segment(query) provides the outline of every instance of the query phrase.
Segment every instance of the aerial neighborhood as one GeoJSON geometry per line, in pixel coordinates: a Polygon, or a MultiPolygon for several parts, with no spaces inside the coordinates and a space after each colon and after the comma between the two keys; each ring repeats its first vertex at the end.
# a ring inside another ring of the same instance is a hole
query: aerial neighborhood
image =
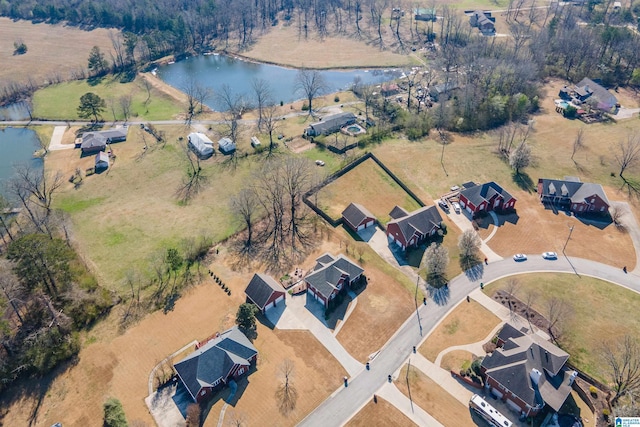
{"type": "Polygon", "coordinates": [[[234,1],[152,2],[92,2],[88,0],[6,0],[0,3],[0,338],[0,426],[210,427],[290,426],[599,427],[640,426],[640,138],[640,1],[402,2],[367,1],[307,2],[234,1]]]}

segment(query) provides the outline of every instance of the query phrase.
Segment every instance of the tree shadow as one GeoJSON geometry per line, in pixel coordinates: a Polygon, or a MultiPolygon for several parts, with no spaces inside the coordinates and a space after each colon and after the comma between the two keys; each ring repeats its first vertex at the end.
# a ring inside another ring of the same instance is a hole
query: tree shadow
{"type": "Polygon", "coordinates": [[[484,265],[481,261],[474,258],[473,261],[466,261],[460,260],[460,264],[465,274],[470,281],[475,281],[480,279],[483,277],[484,269],[484,265]]]}
{"type": "Polygon", "coordinates": [[[428,285],[427,290],[430,297],[436,304],[441,306],[445,305],[449,302],[450,294],[448,284],[438,287],[428,285]]]}
{"type": "Polygon", "coordinates": [[[522,189],[530,193],[534,190],[535,187],[533,181],[530,176],[526,173],[522,171],[518,173],[512,173],[512,179],[515,184],[522,189]]]}
{"type": "Polygon", "coordinates": [[[100,75],[96,76],[90,77],[87,79],[87,83],[88,85],[93,87],[98,85],[102,83],[105,77],[104,75],[100,75]]]}

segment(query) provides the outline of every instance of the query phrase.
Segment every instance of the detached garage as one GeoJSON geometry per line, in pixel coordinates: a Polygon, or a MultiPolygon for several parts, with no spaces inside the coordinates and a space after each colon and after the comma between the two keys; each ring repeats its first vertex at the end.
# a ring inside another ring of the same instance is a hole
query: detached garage
{"type": "Polygon", "coordinates": [[[356,232],[374,225],[376,221],[375,217],[363,206],[352,202],[342,213],[342,217],[344,224],[354,231],[356,232]]]}
{"type": "Polygon", "coordinates": [[[285,297],[285,292],[281,285],[276,282],[271,276],[263,274],[256,273],[253,277],[245,290],[247,301],[256,305],[260,310],[264,314],[270,309],[280,303],[284,303],[285,297]]]}

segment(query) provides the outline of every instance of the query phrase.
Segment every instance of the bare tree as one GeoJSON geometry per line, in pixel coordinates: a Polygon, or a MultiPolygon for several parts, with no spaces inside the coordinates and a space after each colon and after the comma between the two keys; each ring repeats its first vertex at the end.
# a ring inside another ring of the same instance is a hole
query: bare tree
{"type": "Polygon", "coordinates": [[[295,409],[298,397],[298,393],[293,380],[295,371],[295,363],[289,359],[284,359],[279,368],[278,375],[281,382],[276,392],[276,398],[280,412],[285,415],[287,415],[295,409]]]}
{"type": "Polygon", "coordinates": [[[263,126],[265,130],[269,136],[269,141],[268,156],[271,156],[273,154],[275,146],[274,135],[278,130],[280,126],[281,121],[277,114],[277,105],[267,105],[263,110],[262,121],[263,119],[263,126]]]}
{"type": "Polygon", "coordinates": [[[125,123],[129,120],[131,112],[132,98],[131,94],[127,94],[122,96],[118,99],[121,111],[122,111],[123,117],[125,123]]]}
{"type": "MultiPolygon", "coordinates": [[[[244,97],[240,94],[234,93],[230,86],[224,84],[216,96],[219,102],[223,105],[225,110],[224,115],[224,123],[222,127],[222,135],[231,139],[235,144],[238,140],[242,129],[241,128],[239,122],[245,107],[245,102],[244,97]]],[[[235,159],[235,155],[233,155],[232,159],[235,159]]]]}
{"type": "Polygon", "coordinates": [[[434,242],[426,250],[424,256],[424,264],[426,267],[426,279],[429,284],[434,287],[439,288],[447,283],[446,271],[449,261],[448,251],[447,248],[434,242]]]}
{"type": "Polygon", "coordinates": [[[555,297],[551,297],[547,302],[546,307],[546,315],[548,322],[548,329],[547,331],[554,342],[558,344],[563,334],[565,326],[572,314],[572,307],[568,305],[565,301],[555,297]]]}
{"type": "Polygon", "coordinates": [[[252,251],[254,247],[253,230],[254,221],[259,212],[259,202],[256,194],[253,189],[242,189],[239,193],[231,198],[230,203],[230,207],[233,214],[242,221],[246,228],[246,236],[242,250],[243,253],[248,253],[252,251]]]}
{"type": "Polygon", "coordinates": [[[612,405],[615,405],[622,396],[629,393],[633,393],[640,390],[640,349],[637,338],[626,335],[622,341],[618,340],[603,346],[601,350],[602,358],[608,368],[615,395],[612,401],[612,405]]]}
{"type": "Polygon", "coordinates": [[[531,319],[534,314],[533,311],[533,306],[537,300],[538,296],[537,292],[532,289],[528,289],[525,294],[524,303],[526,307],[526,315],[530,330],[533,330],[531,319]]]}
{"type": "Polygon", "coordinates": [[[581,149],[584,148],[585,141],[584,140],[584,127],[581,127],[578,131],[572,145],[572,151],[571,160],[575,162],[574,158],[575,154],[581,149]]]}
{"type": "Polygon", "coordinates": [[[518,146],[509,156],[509,162],[511,167],[515,170],[515,174],[519,176],[521,169],[525,168],[530,165],[531,161],[531,150],[529,146],[526,141],[522,141],[518,146]]]}
{"type": "Polygon", "coordinates": [[[23,304],[22,300],[25,289],[13,271],[13,267],[12,263],[6,260],[0,260],[0,290],[13,310],[21,325],[24,322],[21,310],[19,306],[23,304]]]}
{"type": "Polygon", "coordinates": [[[313,176],[311,164],[306,158],[288,157],[281,163],[283,183],[288,204],[289,214],[287,231],[289,232],[291,248],[294,252],[298,249],[296,244],[300,243],[304,245],[307,241],[308,236],[305,225],[308,219],[308,212],[303,206],[302,197],[310,188],[313,176]]]}
{"type": "Polygon", "coordinates": [[[245,427],[249,426],[247,414],[245,412],[237,410],[232,410],[229,414],[229,419],[227,424],[232,427],[245,427]]]}
{"type": "Polygon", "coordinates": [[[472,229],[467,229],[460,236],[458,242],[458,246],[460,250],[460,262],[464,269],[471,267],[479,262],[478,251],[482,243],[482,241],[476,231],[472,229]]]}
{"type": "Polygon", "coordinates": [[[193,118],[196,114],[196,111],[198,103],[198,97],[199,86],[196,81],[192,78],[191,78],[180,88],[185,94],[187,98],[185,124],[190,125],[193,118]]]}
{"type": "Polygon", "coordinates": [[[4,240],[5,238],[5,234],[10,238],[8,239],[13,240],[13,236],[11,232],[11,228],[10,223],[5,217],[8,215],[11,208],[11,205],[7,199],[0,193],[0,225],[4,228],[4,233],[2,233],[2,238],[5,244],[8,243],[4,240]]]}
{"type": "Polygon", "coordinates": [[[203,172],[200,162],[200,157],[191,151],[187,145],[181,142],[179,144],[184,155],[187,161],[186,173],[180,186],[176,191],[176,195],[182,203],[186,203],[202,189],[208,179],[203,172]]]}
{"type": "Polygon", "coordinates": [[[187,408],[186,427],[199,427],[201,422],[201,410],[200,405],[196,403],[191,403],[187,408]]]}
{"type": "Polygon", "coordinates": [[[264,109],[273,104],[271,87],[267,81],[263,79],[252,79],[252,87],[258,113],[258,119],[257,126],[259,130],[263,130],[264,113],[264,109]]]}
{"type": "Polygon", "coordinates": [[[516,314],[515,310],[516,306],[516,295],[519,290],[520,286],[519,280],[516,278],[511,278],[506,281],[505,292],[507,293],[508,301],[508,306],[510,313],[510,318],[515,318],[516,314]]]}
{"type": "Polygon", "coordinates": [[[328,89],[328,86],[322,74],[317,70],[312,70],[304,68],[299,70],[296,76],[294,86],[296,93],[302,93],[306,99],[308,104],[308,109],[309,115],[313,115],[313,108],[312,103],[314,99],[328,89]]]}
{"type": "Polygon", "coordinates": [[[636,135],[629,135],[626,141],[619,141],[617,145],[614,149],[614,153],[615,159],[620,168],[619,176],[624,179],[623,173],[629,168],[637,164],[640,159],[640,138],[636,135]]]}

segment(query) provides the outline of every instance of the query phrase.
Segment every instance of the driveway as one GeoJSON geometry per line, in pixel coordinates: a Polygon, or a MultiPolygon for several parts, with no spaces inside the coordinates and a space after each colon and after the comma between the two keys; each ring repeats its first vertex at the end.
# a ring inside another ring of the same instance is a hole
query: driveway
{"type": "Polygon", "coordinates": [[[49,151],[53,151],[69,149],[73,149],[75,145],[73,144],[62,144],[62,139],[67,128],[67,126],[55,126],[50,142],[48,149],[49,151]]]}
{"type": "Polygon", "coordinates": [[[315,301],[306,293],[298,296],[287,296],[286,301],[286,308],[282,305],[279,310],[274,309],[267,312],[267,318],[279,329],[308,329],[318,340],[337,360],[352,378],[364,369],[364,365],[359,362],[348,353],[336,338],[330,329],[319,319],[323,318],[324,310],[321,304],[315,301]],[[311,311],[312,309],[316,314],[311,311]]]}
{"type": "Polygon", "coordinates": [[[640,227],[636,219],[627,202],[612,202],[611,205],[622,212],[619,222],[624,225],[632,240],[636,256],[636,265],[632,273],[640,273],[640,227]]]}
{"type": "MultiPolygon", "coordinates": [[[[459,229],[463,232],[467,230],[473,230],[472,220],[467,212],[463,209],[460,214],[455,213],[452,209],[448,216],[456,225],[459,229]]],[[[492,262],[499,261],[504,258],[497,254],[485,243],[496,233],[492,233],[485,241],[482,241],[480,249],[484,254],[488,261],[492,262]]],[[[495,227],[494,230],[499,226],[495,224],[497,217],[492,215],[494,222],[495,227]]]]}

